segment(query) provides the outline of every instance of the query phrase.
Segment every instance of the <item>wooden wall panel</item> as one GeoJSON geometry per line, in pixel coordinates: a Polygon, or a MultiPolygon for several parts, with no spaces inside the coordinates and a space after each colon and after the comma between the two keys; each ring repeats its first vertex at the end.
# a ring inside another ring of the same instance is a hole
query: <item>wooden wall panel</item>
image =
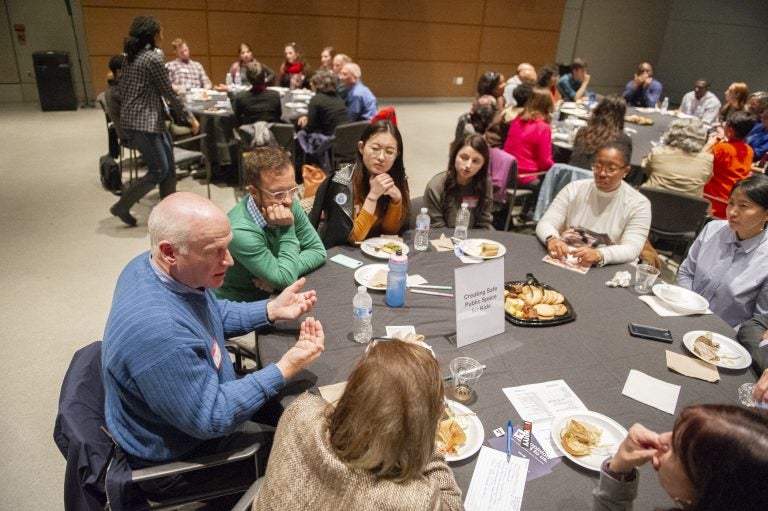
{"type": "Polygon", "coordinates": [[[559,32],[563,17],[566,0],[486,0],[485,19],[485,24],[489,26],[496,26],[543,29],[559,32]]]}
{"type": "Polygon", "coordinates": [[[312,67],[318,65],[320,51],[327,45],[351,50],[355,48],[357,21],[351,18],[334,18],[298,16],[270,15],[243,13],[239,14],[236,23],[232,21],[232,14],[212,10],[208,15],[208,24],[211,35],[211,55],[231,55],[235,57],[239,42],[246,42],[250,44],[257,58],[282,56],[285,42],[295,41],[300,45],[312,67]]]}
{"type": "Polygon", "coordinates": [[[431,23],[392,21],[360,19],[359,59],[393,59],[403,61],[436,61],[475,62],[480,39],[481,26],[453,25],[431,23]]]}
{"type": "Polygon", "coordinates": [[[360,64],[363,71],[362,81],[369,86],[377,97],[463,97],[475,95],[475,82],[471,80],[475,73],[475,63],[449,63],[409,62],[366,60],[361,60],[360,64]],[[460,86],[453,85],[452,79],[457,76],[464,76],[464,84],[460,86]]]}
{"type": "Polygon", "coordinates": [[[172,57],[174,53],[171,43],[175,37],[184,37],[188,42],[192,53],[199,55],[208,55],[208,40],[204,13],[197,11],[131,9],[118,8],[108,9],[89,7],[83,7],[83,15],[88,45],[91,55],[113,55],[122,52],[124,39],[127,35],[131,22],[137,15],[153,15],[162,23],[164,38],[162,48],[168,58],[172,57]]]}
{"type": "Polygon", "coordinates": [[[230,65],[237,57],[239,42],[250,43],[257,59],[276,69],[282,61],[284,43],[294,40],[299,44],[312,68],[318,67],[320,49],[329,45],[359,61],[365,82],[379,97],[439,97],[474,96],[477,79],[484,71],[495,69],[510,77],[519,62],[527,61],[537,66],[554,62],[565,0],[444,0],[440,2],[417,0],[396,3],[383,0],[309,0],[298,2],[279,2],[272,0],[168,0],[162,3],[152,0],[81,0],[95,91],[103,90],[108,57],[122,51],[123,41],[133,17],[142,14],[154,15],[163,23],[164,41],[162,46],[168,61],[174,57],[171,42],[176,36],[188,40],[193,59],[201,62],[214,83],[221,83],[230,65]],[[464,83],[458,87],[452,82],[462,76],[464,83]]]}
{"type": "Polygon", "coordinates": [[[469,2],[465,0],[442,0],[438,2],[431,0],[411,0],[404,2],[393,2],[389,0],[364,0],[360,6],[360,18],[388,19],[467,24],[480,25],[483,19],[483,2],[469,2]]]}
{"type": "Polygon", "coordinates": [[[559,32],[548,32],[533,30],[486,27],[483,32],[480,51],[477,60],[481,62],[499,62],[513,64],[524,62],[535,62],[554,63],[559,36],[559,32]]]}
{"type": "Polygon", "coordinates": [[[357,17],[358,5],[357,0],[303,0],[290,2],[270,0],[207,0],[208,11],[236,11],[283,14],[304,14],[322,16],[336,16],[357,17]]]}

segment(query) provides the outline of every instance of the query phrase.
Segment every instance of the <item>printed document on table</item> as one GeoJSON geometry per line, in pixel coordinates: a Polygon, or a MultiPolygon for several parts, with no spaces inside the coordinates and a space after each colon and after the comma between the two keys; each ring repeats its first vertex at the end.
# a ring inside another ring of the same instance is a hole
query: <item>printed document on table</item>
{"type": "Polygon", "coordinates": [[[533,423],[532,433],[546,453],[549,458],[558,457],[562,455],[552,446],[550,432],[552,419],[558,415],[583,411],[587,411],[586,407],[563,379],[552,381],[506,388],[502,389],[522,419],[533,423]]]}
{"type": "Polygon", "coordinates": [[[498,451],[489,447],[483,446],[480,451],[464,504],[466,511],[519,511],[521,507],[526,480],[529,460],[512,455],[508,464],[505,452],[498,451]]]}

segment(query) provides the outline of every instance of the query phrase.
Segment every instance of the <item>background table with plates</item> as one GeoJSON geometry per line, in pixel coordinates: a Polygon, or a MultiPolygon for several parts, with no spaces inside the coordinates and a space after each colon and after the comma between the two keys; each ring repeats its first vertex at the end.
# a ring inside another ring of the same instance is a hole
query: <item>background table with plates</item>
{"type": "MultiPolygon", "coordinates": [[[[457,356],[470,356],[487,366],[468,405],[477,414],[484,426],[486,439],[492,438],[494,428],[504,427],[509,419],[518,424],[521,420],[501,388],[564,379],[589,409],[609,416],[628,429],[637,421],[658,432],[671,430],[675,417],[620,394],[631,368],[682,387],[675,412],[692,403],[738,403],[737,389],[742,383],[756,381],[751,370],[720,370],[720,381],[713,384],[679,375],[666,369],[665,350],[688,355],[681,338],[688,331],[706,329],[734,338],[733,330],[714,315],[662,318],[640,301],[633,289],[609,288],[604,285],[618,270],[634,271],[628,264],[591,269],[585,276],[543,263],[544,249],[535,237],[507,232],[471,231],[470,236],[485,237],[505,244],[505,281],[524,280],[528,272],[563,293],[577,312],[577,321],[560,326],[541,328],[518,327],[506,322],[504,333],[459,349],[447,338],[456,333],[454,299],[408,293],[404,308],[388,308],[384,303],[384,292],[372,292],[374,335],[385,335],[385,325],[414,325],[436,352],[444,375],[450,374],[447,364],[457,356]],[[675,341],[670,345],[629,336],[628,322],[670,328],[675,341]]],[[[357,290],[353,270],[329,261],[307,277],[307,289],[316,289],[319,299],[312,315],[323,322],[326,337],[324,354],[289,383],[280,399],[285,406],[302,392],[346,380],[356,360],[363,354],[366,346],[353,342],[351,301],[357,290]]],[[[522,509],[591,509],[591,492],[597,483],[598,474],[582,468],[563,458],[552,473],[526,483],[522,509]]],[[[419,274],[434,285],[453,285],[453,270],[462,264],[452,252],[436,252],[432,247],[426,252],[409,252],[409,274],[419,274]]],[[[296,324],[282,324],[271,333],[259,335],[260,358],[263,364],[276,362],[295,341],[296,324]]],[[[640,508],[668,507],[672,504],[657,481],[650,464],[642,468],[638,504],[640,508]]],[[[466,495],[474,468],[476,455],[451,465],[460,486],[466,495]]],[[[329,257],[341,253],[369,264],[383,262],[363,254],[358,247],[344,247],[329,249],[329,257]]],[[[404,239],[412,246],[410,231],[404,239]]],[[[433,230],[432,239],[442,231],[433,230]]]]}
{"type": "Polygon", "coordinates": [[[236,162],[237,154],[237,144],[233,136],[234,122],[234,114],[231,104],[228,99],[227,93],[221,93],[213,91],[205,91],[205,93],[191,93],[187,106],[200,123],[200,131],[208,136],[204,139],[203,152],[213,166],[229,165],[236,162]]]}

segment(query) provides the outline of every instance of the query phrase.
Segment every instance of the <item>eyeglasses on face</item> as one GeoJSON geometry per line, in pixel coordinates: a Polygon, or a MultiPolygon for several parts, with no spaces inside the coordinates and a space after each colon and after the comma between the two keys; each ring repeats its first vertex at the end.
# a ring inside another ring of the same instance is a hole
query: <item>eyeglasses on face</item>
{"type": "Polygon", "coordinates": [[[370,155],[375,156],[382,154],[385,159],[394,159],[398,153],[396,148],[390,147],[383,148],[379,146],[374,145],[372,146],[366,146],[365,149],[370,155]]]}
{"type": "Polygon", "coordinates": [[[598,173],[600,172],[604,172],[609,175],[614,175],[620,172],[626,168],[626,165],[610,165],[604,162],[599,161],[595,161],[592,166],[593,171],[598,173]]]}
{"type": "Polygon", "coordinates": [[[271,192],[259,187],[259,190],[273,200],[279,202],[281,202],[294,197],[298,191],[298,186],[297,186],[285,191],[271,192]]]}

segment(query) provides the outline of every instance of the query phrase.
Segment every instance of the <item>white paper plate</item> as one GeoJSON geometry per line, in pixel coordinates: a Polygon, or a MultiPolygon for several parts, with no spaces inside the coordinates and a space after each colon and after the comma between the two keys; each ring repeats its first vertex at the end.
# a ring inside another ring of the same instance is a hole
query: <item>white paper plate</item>
{"type": "MultiPolygon", "coordinates": [[[[459,447],[457,455],[446,455],[446,461],[451,462],[463,460],[470,457],[479,451],[485,439],[484,429],[482,423],[476,415],[465,415],[456,417],[457,423],[463,428],[467,438],[465,444],[459,447]]],[[[469,408],[455,401],[445,399],[445,401],[455,415],[468,414],[474,413],[469,408]]]]}
{"type": "Polygon", "coordinates": [[[493,240],[485,239],[467,239],[460,242],[459,246],[464,253],[468,255],[484,259],[492,259],[504,256],[506,252],[506,248],[503,244],[493,240]],[[480,247],[482,243],[491,243],[499,246],[499,253],[495,256],[485,256],[481,255],[481,249],[480,247]]]}
{"type": "Polygon", "coordinates": [[[306,103],[300,102],[286,102],[285,105],[286,107],[294,109],[302,108],[306,107],[306,103]]]}
{"type": "Polygon", "coordinates": [[[379,291],[386,291],[386,285],[383,287],[373,287],[369,285],[370,280],[374,275],[377,272],[382,269],[388,271],[388,264],[370,264],[361,267],[356,270],[354,274],[355,281],[360,285],[364,286],[370,290],[379,291]]]}
{"type": "MultiPolygon", "coordinates": [[[[719,354],[737,357],[739,358],[723,358],[719,361],[714,363],[716,366],[727,369],[739,370],[750,367],[752,360],[750,355],[744,347],[736,341],[717,333],[712,332],[713,340],[721,345],[719,354]]],[[[690,331],[683,335],[683,343],[688,350],[695,356],[703,360],[703,358],[694,352],[693,344],[696,338],[700,336],[704,336],[707,331],[690,331]]]]}
{"type": "Polygon", "coordinates": [[[578,108],[561,108],[561,113],[579,118],[583,118],[585,119],[589,117],[589,115],[585,110],[578,108]]]}
{"type": "Polygon", "coordinates": [[[604,415],[590,411],[582,411],[558,416],[553,420],[551,428],[551,436],[553,443],[561,453],[575,463],[587,469],[599,472],[603,461],[609,456],[617,451],[621,443],[627,435],[627,430],[616,421],[604,415]],[[571,418],[583,423],[588,423],[597,427],[602,430],[600,445],[605,445],[606,453],[594,454],[576,457],[567,452],[562,445],[560,437],[561,430],[565,428],[567,423],[571,418]]]}
{"type": "Polygon", "coordinates": [[[312,96],[311,94],[295,94],[295,92],[292,96],[295,100],[309,102],[307,101],[311,100],[312,96]]]}
{"type": "Polygon", "coordinates": [[[361,249],[364,253],[377,258],[389,260],[390,254],[379,249],[387,243],[393,243],[398,245],[402,250],[403,255],[407,255],[409,252],[408,246],[403,242],[389,238],[379,237],[377,238],[372,238],[364,241],[361,245],[361,249]]]}

